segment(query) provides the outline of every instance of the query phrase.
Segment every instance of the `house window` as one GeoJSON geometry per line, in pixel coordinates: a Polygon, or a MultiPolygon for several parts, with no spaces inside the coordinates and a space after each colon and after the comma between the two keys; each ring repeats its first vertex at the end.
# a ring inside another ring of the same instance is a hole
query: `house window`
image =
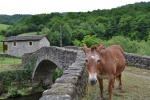
{"type": "Polygon", "coordinates": [[[16,46],[16,42],[13,42],[13,46],[16,46]]]}
{"type": "Polygon", "coordinates": [[[34,44],[31,42],[29,42],[30,47],[32,45],[34,44]]]}

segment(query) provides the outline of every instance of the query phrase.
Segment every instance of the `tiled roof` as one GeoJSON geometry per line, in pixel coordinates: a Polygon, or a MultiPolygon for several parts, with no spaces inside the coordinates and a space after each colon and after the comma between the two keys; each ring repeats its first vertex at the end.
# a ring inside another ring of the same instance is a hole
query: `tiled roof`
{"type": "Polygon", "coordinates": [[[8,37],[1,41],[7,42],[16,41],[38,41],[42,39],[44,37],[46,37],[46,35],[38,35],[34,36],[12,36],[8,37]]]}

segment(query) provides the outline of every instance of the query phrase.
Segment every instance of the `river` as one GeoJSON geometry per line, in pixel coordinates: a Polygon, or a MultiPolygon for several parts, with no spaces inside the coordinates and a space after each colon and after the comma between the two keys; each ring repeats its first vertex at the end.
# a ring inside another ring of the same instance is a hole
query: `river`
{"type": "Polygon", "coordinates": [[[27,96],[12,98],[8,98],[7,100],[39,100],[42,96],[42,92],[37,92],[39,93],[35,93],[27,96]]]}

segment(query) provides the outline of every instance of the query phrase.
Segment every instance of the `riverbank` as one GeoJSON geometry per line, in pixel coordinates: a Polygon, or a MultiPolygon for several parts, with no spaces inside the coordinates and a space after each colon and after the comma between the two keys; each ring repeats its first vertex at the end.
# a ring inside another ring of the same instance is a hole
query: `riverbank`
{"type": "Polygon", "coordinates": [[[42,97],[42,93],[44,92],[36,92],[38,93],[33,93],[33,94],[21,97],[11,98],[6,99],[8,100],[38,100],[42,97]]]}
{"type": "MultiPolygon", "coordinates": [[[[46,87],[45,85],[42,81],[37,84],[33,86],[31,78],[31,71],[30,67],[25,67],[25,68],[19,63],[21,63],[21,59],[17,58],[1,58],[0,56],[0,61],[2,61],[2,63],[0,65],[0,99],[16,98],[21,97],[23,96],[28,97],[28,95],[32,95],[37,93],[41,93],[41,95],[43,91],[49,87],[51,87],[47,85],[46,87]]],[[[54,73],[53,76],[53,82],[59,77],[63,74],[62,70],[61,70],[58,68],[56,68],[54,73]]]]}
{"type": "Polygon", "coordinates": [[[40,84],[39,84],[36,86],[32,86],[30,78],[30,70],[28,69],[24,69],[21,64],[21,60],[20,58],[4,57],[0,57],[0,63],[1,61],[0,66],[0,99],[4,99],[20,97],[34,94],[39,92],[43,92],[44,90],[44,85],[40,84]]]}
{"type": "Polygon", "coordinates": [[[40,84],[39,85],[30,87],[28,86],[9,86],[8,90],[4,91],[7,93],[3,93],[0,97],[1,100],[8,99],[12,99],[13,100],[13,98],[17,98],[30,97],[30,95],[38,94],[41,93],[42,95],[42,92],[46,89],[45,86],[44,86],[40,84]]]}

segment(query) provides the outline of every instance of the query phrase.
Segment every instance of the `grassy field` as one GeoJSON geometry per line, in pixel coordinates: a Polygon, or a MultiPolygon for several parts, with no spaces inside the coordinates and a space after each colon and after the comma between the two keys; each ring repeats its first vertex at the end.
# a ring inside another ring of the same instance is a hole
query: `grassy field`
{"type": "MultiPolygon", "coordinates": [[[[126,67],[125,71],[123,72],[122,83],[123,81],[123,86],[122,90],[119,90],[118,87],[118,83],[116,80],[115,85],[115,87],[113,91],[113,100],[150,100],[150,70],[142,69],[134,67],[126,67]]],[[[96,86],[91,87],[89,84],[88,89],[89,94],[85,96],[82,100],[98,100],[98,99],[100,96],[100,92],[98,84],[94,85],[96,86]]],[[[108,100],[108,90],[107,92],[108,80],[106,79],[104,79],[104,96],[105,100],[108,100]]]]}
{"type": "MultiPolygon", "coordinates": [[[[3,50],[3,44],[4,43],[0,42],[0,54],[3,50]]],[[[6,36],[0,35],[0,40],[3,40],[5,37],[6,36]]]]}
{"type": "Polygon", "coordinates": [[[0,24],[0,32],[1,30],[5,30],[11,25],[1,24],[0,24]]]}
{"type": "Polygon", "coordinates": [[[0,72],[7,70],[16,70],[20,69],[19,63],[20,65],[21,63],[21,59],[17,58],[10,58],[0,57],[0,72]]]}
{"type": "Polygon", "coordinates": [[[27,33],[20,34],[17,36],[28,36],[37,35],[37,32],[31,32],[27,33]]]}

